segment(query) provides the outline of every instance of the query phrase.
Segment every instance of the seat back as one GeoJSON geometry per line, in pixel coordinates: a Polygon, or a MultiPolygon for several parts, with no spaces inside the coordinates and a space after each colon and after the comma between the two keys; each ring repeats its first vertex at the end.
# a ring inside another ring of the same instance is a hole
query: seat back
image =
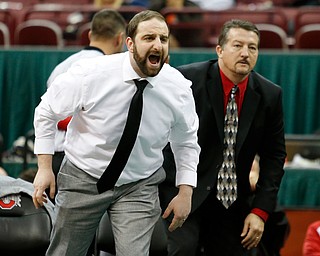
{"type": "Polygon", "coordinates": [[[4,25],[5,24],[9,31],[10,38],[10,42],[12,43],[14,38],[14,31],[16,27],[17,23],[17,19],[18,15],[17,14],[20,10],[21,12],[22,4],[17,4],[18,6],[13,5],[16,3],[12,3],[6,2],[2,7],[0,4],[0,23],[1,21],[4,25]]]}
{"type": "Polygon", "coordinates": [[[20,23],[17,27],[15,31],[15,45],[34,45],[55,46],[61,49],[63,46],[63,34],[61,28],[55,23],[51,21],[45,20],[38,19],[34,20],[30,20],[20,23]]]}
{"type": "Polygon", "coordinates": [[[90,42],[88,35],[89,30],[90,32],[91,26],[91,22],[88,22],[79,27],[79,29],[77,33],[77,36],[78,44],[83,46],[87,46],[91,43],[90,42]]]}
{"type": "Polygon", "coordinates": [[[213,47],[217,45],[217,40],[221,29],[224,23],[232,19],[241,19],[250,21],[255,24],[271,24],[276,25],[287,33],[288,27],[288,20],[282,8],[273,8],[269,10],[245,10],[236,8],[220,11],[212,11],[194,7],[186,7],[181,9],[169,8],[164,8],[161,12],[166,19],[171,32],[175,36],[182,47],[213,47]]]}
{"type": "Polygon", "coordinates": [[[7,25],[1,22],[0,23],[0,45],[1,45],[6,48],[10,47],[10,33],[8,28],[7,25]]]}
{"type": "Polygon", "coordinates": [[[302,27],[306,25],[313,24],[320,24],[320,7],[318,6],[305,6],[299,8],[295,16],[295,31],[297,31],[302,27]]]}
{"type": "Polygon", "coordinates": [[[271,24],[260,23],[256,25],[259,30],[260,34],[260,49],[288,49],[287,38],[287,34],[281,27],[271,24]]]}
{"type": "Polygon", "coordinates": [[[1,255],[12,256],[43,256],[49,244],[51,228],[52,225],[50,217],[47,211],[43,208],[36,209],[33,204],[32,199],[29,195],[22,193],[18,194],[13,194],[0,198],[0,249],[1,255]]]}
{"type": "MultiPolygon", "coordinates": [[[[100,251],[102,251],[115,255],[115,249],[114,238],[111,225],[107,211],[103,216],[100,223],[99,228],[97,229],[95,245],[95,254],[96,256],[100,255],[100,251]]],[[[153,232],[151,241],[150,250],[150,256],[160,256],[167,255],[167,237],[164,224],[162,218],[160,217],[157,223],[153,232]]]]}
{"type": "MultiPolygon", "coordinates": [[[[31,6],[27,8],[21,16],[21,21],[26,21],[36,19],[43,19],[55,22],[61,29],[64,33],[65,45],[77,45],[78,41],[75,37],[77,34],[77,30],[83,25],[92,20],[93,15],[102,9],[92,4],[71,3],[61,3],[64,2],[60,0],[56,3],[46,3],[36,4],[31,6]]],[[[117,10],[124,18],[128,22],[134,15],[143,10],[146,10],[146,8],[139,6],[120,6],[117,10]]]]}
{"type": "Polygon", "coordinates": [[[295,37],[295,48],[300,49],[320,49],[320,23],[318,24],[311,24],[303,26],[296,32],[295,37]]]}

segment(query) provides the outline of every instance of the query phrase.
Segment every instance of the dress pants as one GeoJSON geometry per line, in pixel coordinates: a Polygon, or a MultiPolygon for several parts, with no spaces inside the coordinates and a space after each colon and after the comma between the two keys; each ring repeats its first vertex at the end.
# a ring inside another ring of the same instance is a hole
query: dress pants
{"type": "Polygon", "coordinates": [[[84,256],[86,253],[93,239],[101,218],[106,211],[108,211],[114,234],[116,250],[116,256],[140,256],[149,255],[149,250],[152,233],[155,225],[159,218],[161,212],[158,194],[158,184],[165,179],[165,173],[162,167],[148,178],[118,187],[101,194],[98,193],[96,185],[97,179],[89,175],[74,165],[65,157],[57,180],[59,189],[56,199],[56,207],[57,217],[52,231],[50,244],[46,254],[48,256],[84,256]]]}

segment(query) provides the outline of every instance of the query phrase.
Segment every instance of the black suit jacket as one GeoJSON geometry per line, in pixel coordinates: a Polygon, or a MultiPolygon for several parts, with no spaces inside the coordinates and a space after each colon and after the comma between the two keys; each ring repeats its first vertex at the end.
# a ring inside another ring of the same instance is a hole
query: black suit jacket
{"type": "MultiPolygon", "coordinates": [[[[282,92],[281,88],[252,70],[249,76],[248,84],[245,94],[239,121],[236,148],[236,161],[238,184],[238,199],[246,201],[253,194],[250,190],[249,175],[254,158],[257,153],[260,157],[260,176],[254,198],[251,207],[261,209],[269,213],[275,209],[277,194],[284,171],[283,167],[286,155],[285,148],[282,97],[282,92]]],[[[224,115],[223,90],[218,65],[216,60],[202,62],[189,64],[178,68],[186,78],[192,81],[192,88],[199,120],[198,140],[201,148],[200,159],[198,167],[198,184],[194,191],[192,201],[192,212],[206,199],[211,190],[216,194],[216,185],[217,175],[223,160],[223,135],[224,115]]],[[[165,207],[177,193],[175,186],[175,168],[173,156],[169,147],[164,150],[165,160],[164,165],[167,175],[166,181],[160,187],[160,195],[162,206],[165,207]]]]}

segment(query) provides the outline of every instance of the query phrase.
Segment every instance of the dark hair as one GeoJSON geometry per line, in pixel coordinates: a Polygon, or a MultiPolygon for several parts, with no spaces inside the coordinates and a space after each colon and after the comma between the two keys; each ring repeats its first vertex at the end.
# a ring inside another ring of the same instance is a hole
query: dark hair
{"type": "Polygon", "coordinates": [[[93,17],[91,25],[92,36],[96,38],[112,38],[118,34],[118,33],[126,30],[126,22],[122,15],[118,12],[114,10],[108,9],[103,9],[95,14],[93,17]]]}
{"type": "Polygon", "coordinates": [[[132,38],[134,41],[134,39],[136,35],[138,25],[142,22],[155,18],[166,23],[166,21],[164,17],[158,12],[150,10],[147,10],[140,12],[133,17],[130,21],[127,27],[127,36],[132,38]]]}
{"type": "Polygon", "coordinates": [[[235,19],[225,22],[221,30],[221,32],[218,39],[218,46],[219,44],[222,48],[224,45],[228,40],[228,34],[231,28],[240,28],[244,29],[248,31],[252,31],[257,34],[258,38],[259,38],[258,45],[259,47],[260,43],[260,33],[257,27],[252,23],[248,21],[242,20],[235,19]]]}

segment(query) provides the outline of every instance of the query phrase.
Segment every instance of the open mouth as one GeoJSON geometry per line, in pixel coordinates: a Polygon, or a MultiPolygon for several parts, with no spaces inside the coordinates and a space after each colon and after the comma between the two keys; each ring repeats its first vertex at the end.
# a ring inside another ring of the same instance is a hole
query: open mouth
{"type": "Polygon", "coordinates": [[[160,61],[160,57],[159,55],[151,54],[150,56],[149,54],[148,60],[149,58],[149,62],[153,65],[158,65],[160,61]]]}

